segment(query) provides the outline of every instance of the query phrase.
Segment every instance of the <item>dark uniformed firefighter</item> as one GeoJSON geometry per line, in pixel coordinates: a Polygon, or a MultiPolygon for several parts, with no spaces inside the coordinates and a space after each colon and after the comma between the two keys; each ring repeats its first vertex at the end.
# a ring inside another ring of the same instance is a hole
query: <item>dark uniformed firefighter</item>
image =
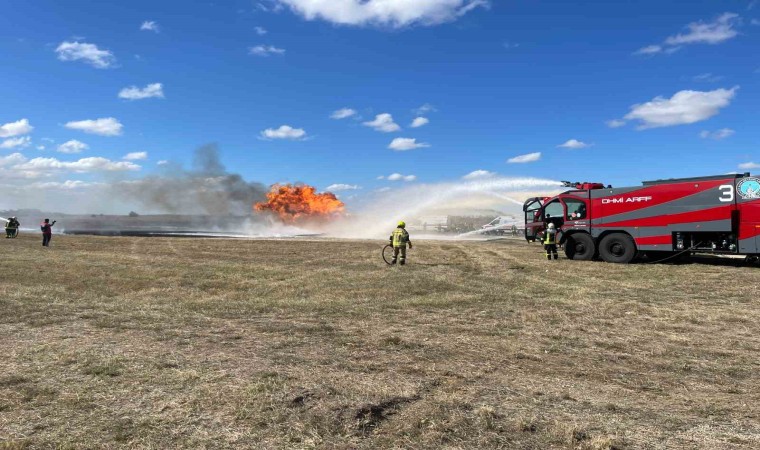
{"type": "Polygon", "coordinates": [[[48,247],[52,236],[52,226],[55,225],[56,221],[51,222],[46,218],[40,225],[41,230],[43,234],[43,240],[42,245],[48,247]]]}
{"type": "Polygon", "coordinates": [[[6,238],[12,238],[16,237],[18,232],[18,228],[20,227],[20,223],[15,216],[8,219],[5,224],[6,238]]]}
{"type": "Polygon", "coordinates": [[[555,227],[554,223],[549,223],[543,237],[543,242],[546,253],[547,260],[558,260],[557,245],[557,231],[555,227]]]}
{"type": "Polygon", "coordinates": [[[400,265],[404,265],[406,260],[407,243],[410,249],[412,248],[412,242],[410,241],[409,234],[405,229],[406,225],[404,221],[400,221],[397,227],[390,236],[390,243],[393,247],[393,258],[390,264],[396,264],[399,253],[401,256],[400,265]]]}

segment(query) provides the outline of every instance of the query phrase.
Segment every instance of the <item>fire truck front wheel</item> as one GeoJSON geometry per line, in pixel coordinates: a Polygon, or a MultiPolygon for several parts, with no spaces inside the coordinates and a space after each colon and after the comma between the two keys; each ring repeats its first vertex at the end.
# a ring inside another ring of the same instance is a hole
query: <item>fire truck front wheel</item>
{"type": "Polygon", "coordinates": [[[630,235],[622,233],[613,233],[602,238],[599,247],[599,255],[604,261],[612,263],[621,263],[626,264],[632,261],[636,255],[637,251],[635,242],[630,235]]]}
{"type": "Polygon", "coordinates": [[[576,260],[588,261],[592,260],[595,254],[595,246],[594,241],[590,235],[583,233],[577,233],[568,237],[564,245],[565,253],[569,259],[576,260]]]}

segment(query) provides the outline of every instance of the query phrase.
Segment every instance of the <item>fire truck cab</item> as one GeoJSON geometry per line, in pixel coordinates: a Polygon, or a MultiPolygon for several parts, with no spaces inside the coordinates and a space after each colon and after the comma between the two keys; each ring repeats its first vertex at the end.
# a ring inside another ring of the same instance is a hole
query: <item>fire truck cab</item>
{"type": "Polygon", "coordinates": [[[599,258],[607,262],[628,263],[638,255],[646,253],[656,258],[663,258],[682,252],[744,255],[755,258],[760,254],[760,179],[746,174],[742,174],[648,181],[637,187],[614,188],[598,183],[562,183],[571,189],[554,197],[537,197],[526,200],[523,207],[525,218],[525,238],[531,242],[540,240],[548,223],[554,223],[559,231],[559,241],[569,259],[588,260],[599,258]]]}

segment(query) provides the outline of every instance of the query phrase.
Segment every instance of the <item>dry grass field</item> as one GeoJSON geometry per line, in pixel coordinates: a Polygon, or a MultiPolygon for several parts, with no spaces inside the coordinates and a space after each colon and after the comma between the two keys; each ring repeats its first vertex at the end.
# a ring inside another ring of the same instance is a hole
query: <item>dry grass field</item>
{"type": "Polygon", "coordinates": [[[611,265],[599,262],[544,261],[540,246],[517,241],[465,242],[417,242],[407,267],[387,267],[378,255],[383,241],[274,241],[149,238],[55,237],[52,248],[41,248],[36,235],[3,241],[0,280],[0,448],[332,448],[341,449],[422,448],[465,449],[578,448],[582,449],[695,448],[760,448],[760,270],[721,261],[681,264],[611,265]]]}

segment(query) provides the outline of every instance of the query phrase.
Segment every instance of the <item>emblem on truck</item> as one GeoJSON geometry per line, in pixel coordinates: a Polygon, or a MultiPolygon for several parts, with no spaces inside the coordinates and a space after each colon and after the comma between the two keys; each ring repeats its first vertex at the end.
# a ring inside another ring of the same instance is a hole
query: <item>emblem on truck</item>
{"type": "Polygon", "coordinates": [[[738,182],[736,186],[736,190],[740,197],[744,199],[756,199],[760,198],[760,179],[753,177],[745,177],[738,182]]]}

